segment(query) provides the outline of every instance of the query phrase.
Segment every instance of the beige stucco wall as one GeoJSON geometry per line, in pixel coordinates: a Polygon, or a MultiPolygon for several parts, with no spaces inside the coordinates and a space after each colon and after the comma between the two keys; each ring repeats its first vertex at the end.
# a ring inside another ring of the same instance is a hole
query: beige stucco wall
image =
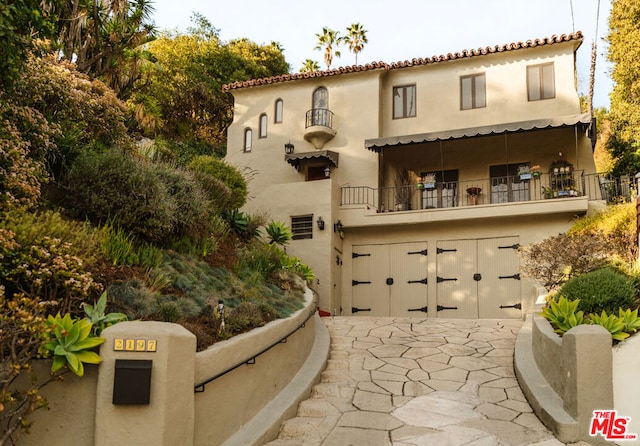
{"type": "MultiPolygon", "coordinates": [[[[49,445],[53,446],[74,445],[94,445],[96,403],[95,399],[99,365],[85,365],[85,373],[83,377],[78,377],[71,373],[65,373],[64,380],[51,382],[41,389],[40,394],[48,401],[48,407],[37,411],[28,416],[28,420],[32,423],[29,434],[21,434],[18,444],[22,446],[34,446],[49,445]]],[[[40,360],[34,362],[34,370],[42,383],[49,377],[51,366],[51,360],[40,360]]]]}
{"type": "Polygon", "coordinates": [[[638,438],[634,441],[626,441],[622,444],[636,446],[640,445],[640,388],[637,384],[638,372],[640,369],[640,335],[636,334],[621,343],[613,347],[613,379],[614,407],[617,411],[619,416],[626,417],[630,417],[627,433],[637,434],[638,438]]]}
{"type": "Polygon", "coordinates": [[[574,52],[576,41],[561,44],[490,54],[485,56],[454,60],[390,71],[384,82],[382,93],[383,100],[383,136],[398,136],[490,125],[499,123],[524,121],[579,113],[579,101],[574,78],[574,52]],[[554,99],[528,102],[526,82],[526,66],[554,61],[556,81],[556,95],[554,99]],[[460,76],[485,72],[487,107],[471,110],[460,110],[460,76]],[[392,92],[393,86],[416,84],[416,118],[392,119],[392,92]]]}

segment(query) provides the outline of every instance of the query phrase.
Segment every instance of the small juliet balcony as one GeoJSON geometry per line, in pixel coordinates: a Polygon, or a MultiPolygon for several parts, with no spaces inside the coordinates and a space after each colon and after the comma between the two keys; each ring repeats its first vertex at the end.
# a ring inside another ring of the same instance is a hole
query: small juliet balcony
{"type": "Polygon", "coordinates": [[[306,112],[304,139],[313,144],[316,149],[321,150],[327,142],[334,138],[337,132],[333,128],[333,114],[330,110],[322,108],[315,108],[306,112]]]}
{"type": "Polygon", "coordinates": [[[629,201],[634,187],[633,178],[628,177],[612,178],[602,174],[585,174],[580,169],[560,174],[547,173],[536,176],[510,176],[451,182],[441,182],[427,185],[422,183],[408,186],[373,188],[365,186],[345,186],[341,188],[341,206],[346,207],[362,206],[380,213],[410,211],[422,211],[429,212],[459,208],[498,206],[507,204],[535,202],[542,205],[554,203],[556,199],[574,199],[582,201],[604,200],[608,203],[629,201]]]}

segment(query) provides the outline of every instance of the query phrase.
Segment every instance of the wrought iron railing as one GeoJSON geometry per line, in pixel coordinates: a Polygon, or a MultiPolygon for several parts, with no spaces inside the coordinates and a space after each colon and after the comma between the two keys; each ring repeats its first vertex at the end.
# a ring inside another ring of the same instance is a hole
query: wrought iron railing
{"type": "Polygon", "coordinates": [[[536,201],[547,199],[585,197],[591,200],[604,200],[610,203],[628,201],[635,192],[635,187],[632,178],[627,176],[612,178],[602,174],[585,174],[581,169],[563,173],[547,173],[532,177],[509,176],[484,179],[437,183],[432,187],[428,185],[413,185],[394,187],[371,188],[367,186],[342,186],[341,191],[341,205],[368,205],[382,212],[395,211],[452,208],[486,204],[497,205],[506,203],[536,201]]]}
{"type": "Polygon", "coordinates": [[[306,112],[306,119],[305,128],[313,126],[322,126],[332,128],[333,114],[330,110],[326,109],[319,108],[315,108],[310,110],[306,112]]]}

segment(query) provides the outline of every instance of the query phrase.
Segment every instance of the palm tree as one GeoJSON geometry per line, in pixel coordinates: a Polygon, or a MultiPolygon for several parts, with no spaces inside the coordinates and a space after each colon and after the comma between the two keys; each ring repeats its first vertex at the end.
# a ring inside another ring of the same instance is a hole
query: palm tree
{"type": "Polygon", "coordinates": [[[301,73],[308,72],[314,72],[320,70],[320,66],[319,66],[318,62],[310,59],[306,59],[303,64],[303,65],[300,70],[301,73]]]}
{"type": "Polygon", "coordinates": [[[358,65],[358,53],[364,48],[364,44],[368,43],[366,34],[367,32],[360,23],[355,23],[346,29],[348,35],[341,38],[340,40],[348,45],[351,52],[355,53],[355,64],[358,65]]]}
{"type": "Polygon", "coordinates": [[[318,39],[318,45],[313,49],[320,50],[324,49],[324,60],[327,66],[329,70],[334,56],[340,57],[340,53],[338,50],[334,50],[333,46],[336,45],[337,46],[341,41],[339,36],[339,32],[323,26],[323,30],[322,34],[315,34],[318,39]]]}

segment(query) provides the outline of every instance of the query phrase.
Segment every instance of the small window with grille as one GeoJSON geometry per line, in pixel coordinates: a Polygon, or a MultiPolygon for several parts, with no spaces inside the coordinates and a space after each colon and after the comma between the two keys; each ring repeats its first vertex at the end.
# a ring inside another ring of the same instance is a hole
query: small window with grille
{"type": "Polygon", "coordinates": [[[313,238],[313,216],[311,213],[310,215],[298,216],[291,216],[291,228],[294,240],[307,239],[313,238]]]}

